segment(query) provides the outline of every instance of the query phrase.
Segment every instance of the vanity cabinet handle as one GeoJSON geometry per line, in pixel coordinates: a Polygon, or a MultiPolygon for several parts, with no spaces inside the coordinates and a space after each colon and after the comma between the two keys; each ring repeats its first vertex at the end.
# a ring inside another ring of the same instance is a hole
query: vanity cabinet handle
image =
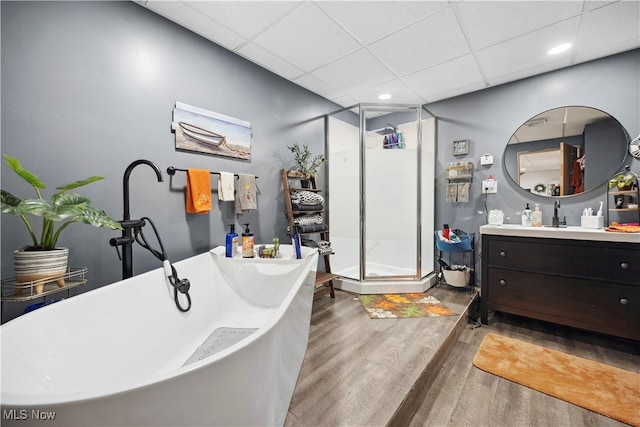
{"type": "Polygon", "coordinates": [[[629,268],[629,264],[626,262],[622,262],[620,265],[620,266],[622,269],[626,269],[629,268]]]}
{"type": "Polygon", "coordinates": [[[499,253],[501,257],[505,257],[506,256],[506,252],[504,251],[500,251],[500,253],[499,253]]]}
{"type": "Polygon", "coordinates": [[[620,300],[620,304],[625,305],[629,304],[628,303],[628,300],[625,298],[621,298],[620,300]]]}
{"type": "Polygon", "coordinates": [[[506,286],[506,280],[502,279],[500,279],[499,282],[499,284],[504,286],[505,284],[506,286]]]}

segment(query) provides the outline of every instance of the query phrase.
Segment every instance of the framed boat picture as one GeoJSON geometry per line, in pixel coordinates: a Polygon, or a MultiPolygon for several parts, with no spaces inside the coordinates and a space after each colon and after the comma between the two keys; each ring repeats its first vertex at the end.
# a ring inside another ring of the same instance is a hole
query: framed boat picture
{"type": "Polygon", "coordinates": [[[251,160],[251,151],[252,129],[249,122],[179,102],[176,103],[173,113],[172,129],[175,134],[175,144],[176,150],[180,150],[229,157],[246,160],[251,160]]]}

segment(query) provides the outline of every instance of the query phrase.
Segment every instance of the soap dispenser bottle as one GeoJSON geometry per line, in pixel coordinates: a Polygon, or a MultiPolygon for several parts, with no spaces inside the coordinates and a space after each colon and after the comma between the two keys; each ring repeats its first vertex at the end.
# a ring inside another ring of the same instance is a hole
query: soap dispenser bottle
{"type": "Polygon", "coordinates": [[[536,203],[532,215],[532,225],[535,227],[541,227],[542,225],[542,213],[539,208],[539,204],[536,203]]]}
{"type": "Polygon", "coordinates": [[[521,222],[522,226],[532,226],[533,222],[533,213],[529,206],[529,203],[527,203],[525,208],[522,212],[521,222]]]}
{"type": "Polygon", "coordinates": [[[249,223],[245,224],[245,230],[242,234],[242,254],[243,258],[254,258],[254,234],[250,232],[249,223]]]}
{"type": "Polygon", "coordinates": [[[230,228],[230,232],[226,235],[225,250],[226,257],[234,257],[237,252],[238,244],[238,235],[235,231],[235,225],[231,223],[230,228]]]}

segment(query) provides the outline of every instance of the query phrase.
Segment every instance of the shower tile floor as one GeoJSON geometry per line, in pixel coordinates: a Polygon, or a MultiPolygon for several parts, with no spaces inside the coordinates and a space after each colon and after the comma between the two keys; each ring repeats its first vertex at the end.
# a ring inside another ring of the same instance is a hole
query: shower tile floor
{"type": "Polygon", "coordinates": [[[308,347],[284,426],[384,426],[392,419],[396,425],[406,424],[403,415],[418,406],[428,387],[419,385],[433,380],[452,345],[444,345],[455,341],[467,323],[465,314],[475,295],[464,289],[442,285],[427,291],[460,315],[429,318],[395,319],[370,319],[355,295],[342,291],[336,291],[336,299],[324,298],[314,301],[308,347]]]}

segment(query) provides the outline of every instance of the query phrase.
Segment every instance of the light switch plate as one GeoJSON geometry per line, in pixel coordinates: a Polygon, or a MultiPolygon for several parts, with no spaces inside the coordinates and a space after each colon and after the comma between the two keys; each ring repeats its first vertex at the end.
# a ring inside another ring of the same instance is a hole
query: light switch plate
{"type": "Polygon", "coordinates": [[[490,154],[484,154],[481,158],[481,165],[492,165],[493,163],[493,156],[490,154]]]}
{"type": "Polygon", "coordinates": [[[497,182],[494,180],[483,180],[482,183],[482,189],[481,189],[483,194],[496,194],[497,192],[497,182]]]}

